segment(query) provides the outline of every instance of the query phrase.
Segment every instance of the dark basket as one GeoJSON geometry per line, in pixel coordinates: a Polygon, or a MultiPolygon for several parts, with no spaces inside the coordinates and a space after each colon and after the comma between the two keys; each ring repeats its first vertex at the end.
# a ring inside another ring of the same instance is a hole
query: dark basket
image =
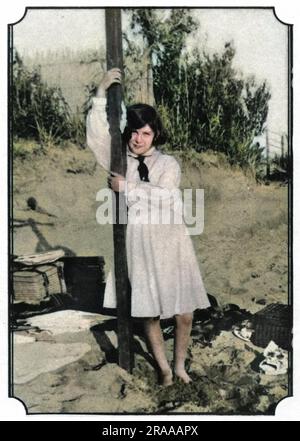
{"type": "Polygon", "coordinates": [[[252,320],[254,331],[251,340],[255,345],[262,347],[266,347],[271,340],[275,342],[280,347],[283,349],[290,350],[292,341],[292,310],[291,306],[278,303],[274,303],[267,306],[263,309],[255,314],[254,315],[252,320]]]}
{"type": "Polygon", "coordinates": [[[104,268],[105,262],[103,257],[99,256],[74,256],[70,257],[64,257],[60,259],[64,264],[64,271],[67,290],[73,301],[73,308],[88,312],[102,313],[102,309],[105,284],[104,280],[105,278],[104,268]]]}

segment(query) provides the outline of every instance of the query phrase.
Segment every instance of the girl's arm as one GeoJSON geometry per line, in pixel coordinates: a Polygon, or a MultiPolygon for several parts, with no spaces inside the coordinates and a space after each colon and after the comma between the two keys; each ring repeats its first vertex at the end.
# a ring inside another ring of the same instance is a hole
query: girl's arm
{"type": "Polygon", "coordinates": [[[86,126],[87,136],[87,145],[90,147],[94,154],[98,163],[109,172],[110,167],[111,145],[111,139],[109,131],[109,126],[107,121],[106,108],[106,91],[113,83],[121,83],[121,72],[119,68],[114,68],[105,73],[99,85],[96,96],[92,100],[92,107],[88,114],[86,126]]]}

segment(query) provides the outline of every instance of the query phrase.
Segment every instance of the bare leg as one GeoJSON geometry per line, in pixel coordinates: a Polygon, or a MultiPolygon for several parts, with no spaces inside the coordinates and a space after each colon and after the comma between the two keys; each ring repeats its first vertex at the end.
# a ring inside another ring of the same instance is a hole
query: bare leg
{"type": "Polygon", "coordinates": [[[167,386],[172,384],[172,371],[166,357],[165,350],[165,346],[162,332],[159,319],[152,319],[146,319],[145,324],[145,329],[146,335],[148,339],[155,359],[159,367],[161,376],[161,385],[167,386]]]}
{"type": "Polygon", "coordinates": [[[178,315],[175,316],[176,320],[175,345],[175,372],[176,376],[183,380],[185,384],[192,381],[185,369],[185,361],[187,353],[187,349],[189,344],[190,336],[192,327],[193,315],[191,312],[186,314],[178,315]]]}

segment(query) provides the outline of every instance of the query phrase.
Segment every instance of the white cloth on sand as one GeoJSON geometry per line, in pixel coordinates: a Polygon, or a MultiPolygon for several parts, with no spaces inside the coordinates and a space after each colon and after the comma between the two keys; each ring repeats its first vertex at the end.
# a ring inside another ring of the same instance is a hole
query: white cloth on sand
{"type": "MultiPolygon", "coordinates": [[[[131,316],[136,317],[155,317],[168,318],[178,314],[192,312],[198,308],[206,308],[210,305],[202,279],[192,242],[184,223],[154,224],[145,222],[145,217],[150,219],[148,210],[160,201],[161,210],[172,207],[174,213],[178,207],[178,197],[181,173],[179,164],[174,157],[160,152],[153,146],[145,155],[145,162],[149,171],[149,182],[141,182],[137,168],[139,164],[134,154],[128,150],[126,179],[127,183],[125,192],[128,209],[128,220],[126,236],[126,242],[129,280],[131,284],[131,316]],[[165,190],[171,190],[171,197],[167,191],[165,197],[157,196],[156,192],[165,190]],[[138,212],[140,221],[136,221],[138,212]]],[[[87,143],[93,152],[99,164],[108,171],[110,170],[110,136],[106,113],[106,98],[94,98],[91,109],[87,118],[87,143]]],[[[113,270],[108,276],[104,298],[104,307],[116,308],[116,300],[113,270]]]]}

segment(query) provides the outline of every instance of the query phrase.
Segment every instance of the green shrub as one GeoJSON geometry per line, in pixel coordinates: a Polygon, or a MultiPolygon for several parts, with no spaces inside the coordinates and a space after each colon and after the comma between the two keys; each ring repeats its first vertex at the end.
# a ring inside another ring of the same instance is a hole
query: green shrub
{"type": "Polygon", "coordinates": [[[69,108],[59,88],[55,87],[50,87],[42,81],[40,72],[38,68],[30,71],[25,67],[21,59],[15,50],[12,71],[12,114],[13,134],[14,138],[36,139],[43,146],[60,142],[61,140],[70,138],[72,133],[72,126],[69,108]]]}

